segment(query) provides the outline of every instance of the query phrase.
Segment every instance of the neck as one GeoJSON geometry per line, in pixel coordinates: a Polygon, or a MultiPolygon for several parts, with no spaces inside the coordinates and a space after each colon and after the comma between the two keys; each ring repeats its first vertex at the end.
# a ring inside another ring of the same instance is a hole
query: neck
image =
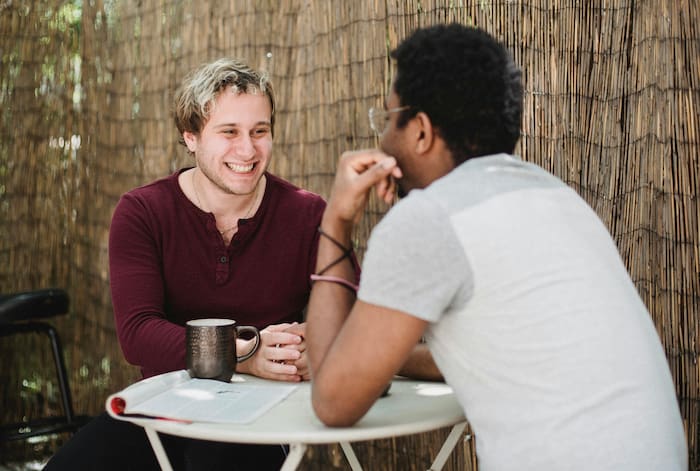
{"type": "Polygon", "coordinates": [[[230,194],[218,189],[212,197],[212,186],[197,166],[192,171],[191,178],[191,186],[194,197],[193,202],[203,211],[212,213],[216,220],[219,231],[223,233],[232,231],[237,228],[238,219],[248,219],[254,215],[262,199],[267,179],[263,176],[255,187],[252,193],[244,195],[230,194]]]}

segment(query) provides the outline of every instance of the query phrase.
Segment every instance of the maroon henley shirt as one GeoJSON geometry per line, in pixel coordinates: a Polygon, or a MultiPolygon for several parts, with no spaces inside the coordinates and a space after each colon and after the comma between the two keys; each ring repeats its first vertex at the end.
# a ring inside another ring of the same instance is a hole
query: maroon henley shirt
{"type": "Polygon", "coordinates": [[[239,325],[253,325],[261,329],[271,324],[300,321],[310,293],[309,275],[314,272],[319,226],[325,203],[320,196],[300,189],[268,172],[266,189],[259,209],[253,217],[239,222],[239,229],[228,248],[217,230],[214,216],[201,210],[186,198],[177,181],[182,169],[174,174],[133,190],[123,195],[114,211],[109,240],[110,284],[118,339],[127,361],[140,367],[144,377],[185,368],[185,321],[197,318],[218,317],[235,319],[239,325]]]}

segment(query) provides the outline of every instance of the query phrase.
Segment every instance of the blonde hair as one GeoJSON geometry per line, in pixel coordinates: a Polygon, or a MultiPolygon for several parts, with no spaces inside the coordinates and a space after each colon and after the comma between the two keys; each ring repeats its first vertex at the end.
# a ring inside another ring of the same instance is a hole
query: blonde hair
{"type": "Polygon", "coordinates": [[[187,75],[175,94],[173,115],[175,123],[180,135],[178,142],[185,145],[182,134],[187,131],[198,135],[208,120],[216,100],[220,93],[229,87],[234,94],[256,94],[261,93],[269,98],[271,106],[271,128],[274,133],[275,109],[275,103],[273,87],[266,74],[255,70],[242,62],[229,58],[222,58],[213,62],[204,64],[187,75]]]}

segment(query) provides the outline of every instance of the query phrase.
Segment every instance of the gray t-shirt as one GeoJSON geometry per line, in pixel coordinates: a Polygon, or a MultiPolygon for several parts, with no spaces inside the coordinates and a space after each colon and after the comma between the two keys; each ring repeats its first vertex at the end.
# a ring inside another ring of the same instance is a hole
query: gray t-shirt
{"type": "Polygon", "coordinates": [[[415,190],[393,208],[373,231],[364,260],[359,298],[365,302],[398,310],[431,322],[425,335],[436,362],[456,393],[475,432],[480,470],[687,470],[687,449],[673,384],[658,335],[605,226],[589,206],[563,182],[538,167],[503,154],[470,160],[423,190],[415,190]]]}

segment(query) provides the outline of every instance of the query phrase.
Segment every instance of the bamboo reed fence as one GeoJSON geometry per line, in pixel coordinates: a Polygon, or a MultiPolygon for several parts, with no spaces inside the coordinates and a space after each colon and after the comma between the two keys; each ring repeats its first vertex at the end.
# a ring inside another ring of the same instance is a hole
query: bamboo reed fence
{"type": "MultiPolygon", "coordinates": [[[[502,40],[522,67],[525,85],[525,108],[519,154],[560,176],[591,204],[612,233],[635,284],[653,317],[671,368],[689,442],[691,470],[700,470],[699,441],[700,398],[699,335],[700,211],[698,203],[700,72],[700,6],[696,0],[595,0],[588,2],[557,0],[363,0],[359,2],[291,0],[127,0],[115,1],[1,0],[0,11],[0,293],[54,286],[66,288],[71,296],[71,314],[55,320],[64,341],[78,413],[100,413],[106,395],[139,378],[136,369],[124,362],[116,341],[108,286],[107,241],[111,213],[121,193],[192,163],[178,144],[169,113],[173,89],[184,74],[196,65],[219,56],[235,56],[269,72],[276,86],[279,103],[272,172],[328,197],[337,158],[344,150],[377,145],[368,125],[367,108],[383,104],[393,72],[387,53],[415,27],[454,21],[481,27],[502,40]]],[[[59,410],[60,405],[47,351],[40,338],[1,339],[0,420],[59,410]]],[[[446,430],[430,434],[364,443],[357,450],[361,461],[374,463],[373,469],[427,469],[446,430]]],[[[302,466],[307,470],[348,468],[338,447],[311,447],[302,466]]],[[[445,467],[451,470],[477,470],[473,441],[468,433],[445,467]]],[[[362,256],[370,230],[388,209],[373,198],[356,235],[362,256]]],[[[21,452],[30,455],[42,452],[35,443],[21,452]]]]}

